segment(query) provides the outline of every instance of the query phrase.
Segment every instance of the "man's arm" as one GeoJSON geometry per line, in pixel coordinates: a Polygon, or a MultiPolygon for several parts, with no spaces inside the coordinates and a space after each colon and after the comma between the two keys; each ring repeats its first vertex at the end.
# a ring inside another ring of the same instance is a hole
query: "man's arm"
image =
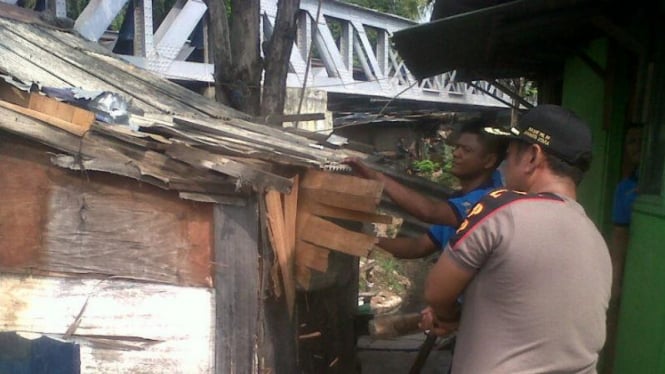
{"type": "Polygon", "coordinates": [[[409,259],[421,258],[434,253],[438,249],[436,245],[427,234],[425,234],[415,238],[396,238],[392,239],[384,238],[379,238],[378,246],[390,253],[396,258],[409,259]]]}
{"type": "Polygon", "coordinates": [[[472,279],[475,274],[474,270],[461,266],[445,252],[430,271],[425,284],[425,302],[432,308],[437,319],[445,323],[449,323],[456,322],[459,318],[459,311],[457,300],[460,295],[472,279]]]}
{"type": "Polygon", "coordinates": [[[386,175],[370,168],[357,158],[350,158],[344,161],[347,164],[353,169],[355,173],[362,177],[379,181],[384,182],[384,191],[393,201],[397,205],[421,221],[433,224],[447,225],[456,227],[460,223],[459,219],[451,206],[445,201],[434,201],[403,185],[386,175]]]}

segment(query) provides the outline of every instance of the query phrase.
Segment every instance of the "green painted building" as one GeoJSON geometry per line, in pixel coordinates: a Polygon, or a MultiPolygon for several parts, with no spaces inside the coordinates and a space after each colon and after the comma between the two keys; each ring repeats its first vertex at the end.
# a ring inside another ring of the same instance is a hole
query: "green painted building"
{"type": "Polygon", "coordinates": [[[633,207],[622,289],[620,307],[613,303],[609,314],[618,313],[618,330],[614,352],[606,346],[599,367],[599,373],[665,374],[665,187],[665,47],[665,0],[630,2],[587,0],[548,1],[544,0],[441,0],[436,3],[433,21],[395,35],[396,47],[415,75],[423,77],[454,69],[468,80],[488,80],[524,76],[539,82],[539,102],[559,104],[575,111],[591,125],[594,137],[594,162],[579,190],[579,199],[609,242],[612,229],[611,215],[614,189],[626,172],[623,162],[623,141],[626,124],[630,122],[645,123],[639,175],[639,195],[633,207]]]}

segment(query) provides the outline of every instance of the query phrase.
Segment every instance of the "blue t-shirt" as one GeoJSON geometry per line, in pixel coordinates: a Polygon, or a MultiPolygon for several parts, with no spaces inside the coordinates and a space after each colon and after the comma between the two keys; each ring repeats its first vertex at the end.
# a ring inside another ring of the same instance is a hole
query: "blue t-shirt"
{"type": "Polygon", "coordinates": [[[617,186],[614,196],[612,215],[612,221],[615,225],[624,226],[629,226],[631,219],[632,206],[637,196],[637,191],[638,181],[637,176],[634,174],[622,180],[617,186]]]}
{"type": "MultiPolygon", "coordinates": [[[[447,200],[448,203],[458,217],[458,222],[462,222],[467,215],[470,209],[485,195],[489,192],[495,189],[503,186],[501,175],[496,169],[490,181],[486,184],[465,194],[454,196],[447,200]]],[[[428,233],[429,237],[438,248],[443,249],[450,239],[456,234],[457,226],[437,225],[432,225],[428,233]]]]}

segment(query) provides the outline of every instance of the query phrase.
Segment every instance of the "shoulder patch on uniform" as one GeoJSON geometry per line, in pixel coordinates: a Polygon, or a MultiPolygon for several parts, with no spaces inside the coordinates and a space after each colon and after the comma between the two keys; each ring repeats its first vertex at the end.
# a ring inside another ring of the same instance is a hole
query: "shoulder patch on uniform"
{"type": "Polygon", "coordinates": [[[470,210],[467,216],[458,227],[455,235],[451,238],[450,243],[451,247],[454,247],[456,243],[462,239],[474,229],[479,224],[483,221],[499,211],[503,208],[515,202],[523,200],[547,200],[564,201],[559,196],[550,193],[534,194],[528,194],[523,192],[505,189],[498,189],[488,193],[476,204],[470,210]]]}

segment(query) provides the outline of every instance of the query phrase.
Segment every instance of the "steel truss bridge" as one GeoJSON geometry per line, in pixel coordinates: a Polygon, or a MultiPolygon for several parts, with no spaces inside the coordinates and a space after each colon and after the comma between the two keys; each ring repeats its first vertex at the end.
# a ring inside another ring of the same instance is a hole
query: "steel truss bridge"
{"type": "MultiPolygon", "coordinates": [[[[297,39],[291,54],[287,87],[320,89],[333,94],[404,99],[430,103],[453,104],[495,108],[507,107],[510,97],[488,82],[478,81],[468,83],[458,82],[454,71],[419,81],[412,76],[390,43],[392,33],[415,24],[409,20],[332,0],[301,0],[297,23],[297,39]]],[[[203,41],[207,38],[207,5],[201,0],[178,0],[155,31],[153,23],[152,0],[139,0],[134,8],[133,50],[120,56],[132,63],[167,78],[185,81],[212,82],[214,69],[210,54],[204,46],[203,61],[195,62],[190,58],[197,48],[192,41],[196,32],[203,32],[203,41]]],[[[129,0],[92,0],[75,21],[74,29],[88,40],[100,42],[112,50],[119,37],[110,37],[107,28],[122,11],[129,0]]],[[[277,0],[261,0],[261,36],[263,40],[270,38],[277,12],[277,0]]],[[[56,17],[66,17],[66,0],[48,0],[56,17]]],[[[0,0],[6,3],[16,4],[17,0],[0,0]]]]}

